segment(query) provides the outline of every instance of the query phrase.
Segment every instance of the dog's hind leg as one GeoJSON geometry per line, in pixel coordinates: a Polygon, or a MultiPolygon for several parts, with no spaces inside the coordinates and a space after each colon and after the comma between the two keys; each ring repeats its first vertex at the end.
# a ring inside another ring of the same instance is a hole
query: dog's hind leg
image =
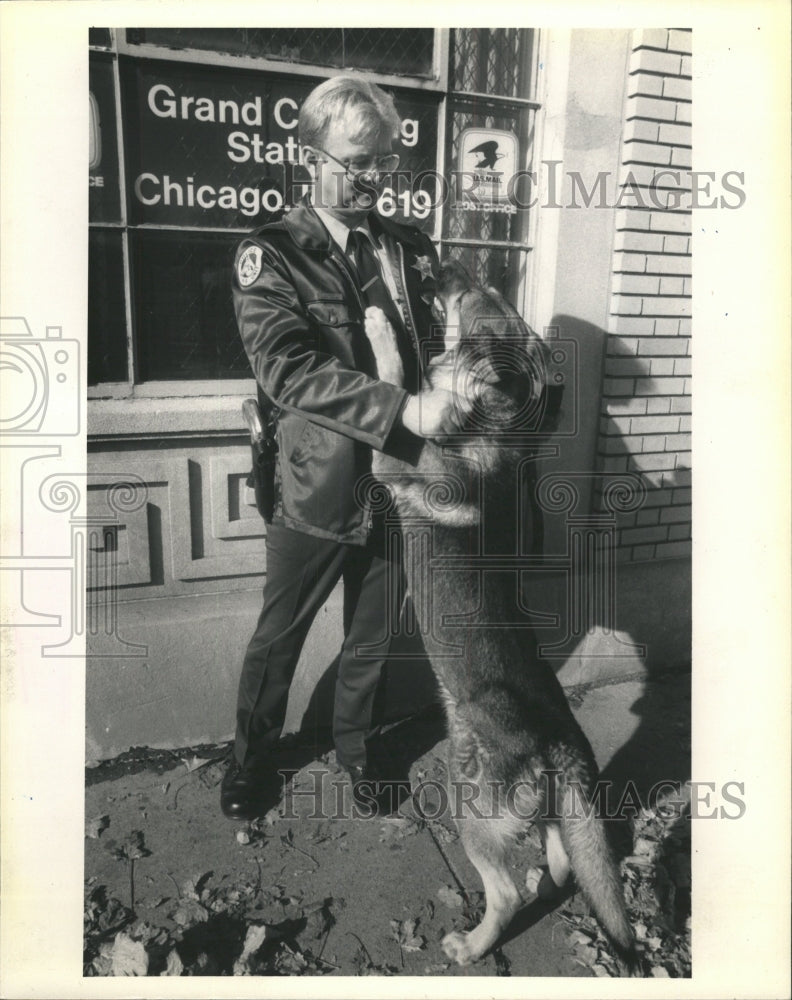
{"type": "Polygon", "coordinates": [[[493,946],[506,928],[521,904],[521,898],[509,873],[506,860],[507,846],[501,830],[496,829],[496,825],[507,822],[504,818],[494,820],[467,816],[457,822],[463,845],[469,858],[478,871],[483,883],[486,897],[486,910],[482,922],[470,932],[452,932],[443,939],[442,948],[447,956],[462,965],[475,961],[493,946]]]}

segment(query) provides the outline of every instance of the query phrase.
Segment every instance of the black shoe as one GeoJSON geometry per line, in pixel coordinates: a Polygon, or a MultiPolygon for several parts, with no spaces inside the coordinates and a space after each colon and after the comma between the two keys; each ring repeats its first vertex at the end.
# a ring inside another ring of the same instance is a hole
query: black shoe
{"type": "Polygon", "coordinates": [[[397,812],[402,802],[410,795],[410,781],[401,781],[380,777],[373,769],[352,765],[342,765],[350,778],[352,795],[356,808],[356,816],[363,818],[374,818],[391,816],[397,812]]]}
{"type": "Polygon", "coordinates": [[[277,795],[273,796],[274,784],[274,776],[263,767],[260,761],[253,765],[242,766],[234,759],[228,767],[221,784],[221,809],[225,817],[236,820],[252,820],[262,815],[277,802],[277,795]]]}

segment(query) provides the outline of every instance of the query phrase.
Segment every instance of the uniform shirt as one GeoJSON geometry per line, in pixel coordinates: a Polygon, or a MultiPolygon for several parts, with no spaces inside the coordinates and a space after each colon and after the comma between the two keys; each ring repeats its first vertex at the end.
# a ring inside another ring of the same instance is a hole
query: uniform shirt
{"type": "MultiPolygon", "coordinates": [[[[366,219],[355,227],[356,231],[363,233],[370,242],[375,252],[383,281],[404,322],[405,320],[405,307],[399,295],[397,282],[392,270],[391,261],[379,241],[374,238],[366,219]]],[[[347,225],[320,208],[313,206],[317,214],[333,240],[341,249],[355,267],[354,254],[348,246],[350,229],[347,225]]]]}

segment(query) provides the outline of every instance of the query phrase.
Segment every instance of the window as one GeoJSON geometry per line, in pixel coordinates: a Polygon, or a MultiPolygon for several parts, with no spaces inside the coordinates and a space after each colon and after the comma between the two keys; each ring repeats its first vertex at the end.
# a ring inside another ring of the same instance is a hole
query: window
{"type": "MultiPolygon", "coordinates": [[[[470,168],[470,162],[463,162],[460,142],[467,129],[497,130],[516,135],[522,169],[529,169],[527,157],[532,147],[535,113],[538,105],[526,95],[534,93],[533,31],[525,29],[454,29],[451,33],[451,89],[448,100],[447,141],[447,161],[464,177],[470,168]]],[[[529,250],[527,211],[499,212],[477,211],[455,206],[465,204],[464,198],[451,197],[443,220],[442,249],[462,261],[482,283],[493,285],[514,302],[525,276],[529,250]]]]}
{"type": "Polygon", "coordinates": [[[93,395],[130,395],[140,383],[181,383],[186,392],[206,392],[213,381],[251,379],[233,313],[230,288],[234,248],[243,234],[279,216],[305,189],[296,136],[297,113],[302,100],[332,67],[364,70],[393,93],[402,122],[400,175],[394,178],[388,209],[426,230],[446,253],[461,257],[479,278],[513,296],[523,277],[528,253],[526,213],[467,209],[452,185],[444,191],[438,180],[461,169],[466,137],[481,129],[516,145],[521,166],[528,162],[536,105],[533,101],[533,32],[522,29],[460,29],[440,32],[429,29],[130,29],[123,31],[91,29],[90,87],[89,380],[93,395]]]}
{"type": "Polygon", "coordinates": [[[127,40],[135,44],[154,44],[179,49],[192,49],[252,57],[265,57],[286,62],[416,76],[431,77],[433,68],[434,33],[433,29],[384,29],[374,28],[356,29],[326,28],[286,29],[200,29],[156,28],[127,30],[127,40]]]}

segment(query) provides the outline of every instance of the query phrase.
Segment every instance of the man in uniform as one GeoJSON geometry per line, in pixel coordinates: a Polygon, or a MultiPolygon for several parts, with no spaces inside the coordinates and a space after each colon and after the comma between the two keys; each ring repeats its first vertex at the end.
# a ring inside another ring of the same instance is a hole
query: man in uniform
{"type": "Polygon", "coordinates": [[[401,574],[386,558],[384,525],[361,496],[359,485],[370,469],[371,449],[389,450],[413,435],[431,438],[457,429],[452,394],[420,389],[420,341],[430,335],[437,258],[430,240],[417,229],[381,218],[373,209],[383,176],[399,165],[393,150],[401,125],[391,97],[362,77],[342,76],[325,81],[308,96],[300,112],[298,128],[303,157],[314,184],[311,198],[242,241],[237,251],[233,291],[237,321],[268,420],[275,419],[277,448],[274,478],[274,511],[266,532],[267,556],[263,608],[244,660],[239,686],[234,759],[222,783],[221,808],[230,819],[249,819],[262,812],[264,785],[274,777],[273,752],[280,738],[291,681],[310,624],[340,578],[344,581],[344,638],[334,699],[333,734],[338,762],[348,772],[356,800],[379,803],[367,796],[370,784],[385,776],[375,770],[367,741],[372,725],[374,697],[387,653],[363,655],[356,647],[376,645],[386,634],[387,615],[398,614],[401,574]],[[379,381],[363,322],[368,306],[380,306],[394,327],[405,374],[404,388],[379,381]]]}

